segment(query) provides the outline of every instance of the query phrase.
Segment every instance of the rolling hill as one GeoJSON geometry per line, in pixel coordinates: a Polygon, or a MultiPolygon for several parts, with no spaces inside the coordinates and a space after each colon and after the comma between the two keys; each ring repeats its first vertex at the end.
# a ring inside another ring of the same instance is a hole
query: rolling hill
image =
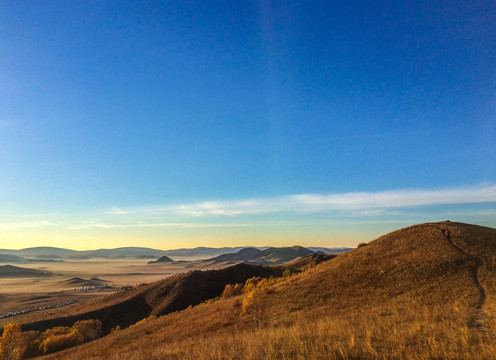
{"type": "Polygon", "coordinates": [[[85,279],[77,277],[75,277],[64,281],[61,283],[72,285],[76,287],[90,287],[99,286],[103,285],[107,283],[106,281],[98,278],[85,279]]]}
{"type": "Polygon", "coordinates": [[[229,358],[244,359],[270,358],[339,359],[428,359],[493,358],[496,348],[496,230],[479,226],[450,222],[417,225],[390,233],[354,250],[340,255],[309,270],[263,289],[260,294],[262,325],[259,329],[241,305],[248,296],[243,295],[163,316],[139,326],[124,330],[87,344],[53,355],[48,358],[80,359],[87,358],[101,359],[180,358],[189,357],[199,359],[229,358]],[[450,236],[445,236],[440,230],[448,228],[450,236]]]}
{"type": "Polygon", "coordinates": [[[14,250],[0,249],[0,254],[5,254],[14,255],[25,258],[36,258],[40,256],[47,257],[51,259],[56,257],[61,258],[67,258],[76,255],[80,252],[73,250],[65,249],[53,247],[33,247],[31,248],[27,248],[18,250],[14,250]]]}
{"type": "Polygon", "coordinates": [[[206,263],[232,263],[241,262],[260,265],[275,265],[284,263],[298,258],[307,256],[314,253],[313,251],[299,246],[295,246],[291,247],[280,247],[282,248],[271,247],[264,250],[260,250],[256,248],[245,248],[235,253],[229,254],[225,254],[209,259],[203,261],[206,263]]]}
{"type": "Polygon", "coordinates": [[[343,247],[328,248],[326,247],[306,247],[310,250],[317,252],[328,254],[340,254],[349,251],[353,250],[355,248],[343,247]]]}
{"type": "Polygon", "coordinates": [[[165,256],[162,256],[158,259],[154,261],[149,261],[148,264],[165,263],[170,263],[175,262],[172,259],[167,256],[163,255],[165,256]]]}
{"type": "Polygon", "coordinates": [[[27,262],[26,259],[23,258],[15,255],[5,254],[0,254],[0,263],[11,263],[9,264],[16,263],[23,263],[27,262]]]}
{"type": "MultiPolygon", "coordinates": [[[[242,247],[223,247],[219,248],[205,247],[198,247],[189,249],[185,248],[181,249],[165,250],[164,253],[168,256],[174,258],[178,257],[183,258],[193,257],[198,258],[204,258],[202,259],[210,258],[224,254],[230,253],[234,253],[243,249],[247,247],[240,246],[242,247]]],[[[260,247],[256,249],[263,250],[268,247],[260,247]]]]}
{"type": "Polygon", "coordinates": [[[25,268],[9,265],[0,266],[0,278],[27,277],[25,278],[34,277],[45,277],[53,275],[49,272],[33,269],[25,268]]]}
{"type": "Polygon", "coordinates": [[[140,258],[155,258],[164,255],[164,251],[149,248],[137,247],[121,247],[121,248],[90,250],[80,252],[83,256],[93,258],[129,258],[133,257],[140,258]]]}

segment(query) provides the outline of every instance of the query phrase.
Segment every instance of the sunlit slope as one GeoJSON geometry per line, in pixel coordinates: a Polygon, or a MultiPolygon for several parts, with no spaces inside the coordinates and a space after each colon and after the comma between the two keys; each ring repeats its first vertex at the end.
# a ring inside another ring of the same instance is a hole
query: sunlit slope
{"type": "Polygon", "coordinates": [[[274,298],[274,302],[285,300],[289,306],[317,308],[321,305],[335,309],[362,306],[362,302],[370,299],[374,303],[391,299],[421,299],[426,304],[459,303],[465,306],[475,306],[480,300],[480,290],[474,280],[475,268],[479,258],[483,265],[476,270],[481,282],[486,281],[489,288],[495,287],[488,282],[495,270],[494,262],[496,251],[496,230],[472,225],[447,222],[418,225],[399,230],[381,237],[351,252],[343,254],[303,275],[289,285],[274,298]],[[450,238],[443,235],[441,229],[449,228],[450,238]],[[288,297],[289,293],[302,295],[288,297]],[[469,254],[464,253],[460,248],[465,249],[469,254]]]}
{"type": "Polygon", "coordinates": [[[37,330],[42,331],[55,326],[71,326],[76,320],[97,319],[102,322],[104,332],[107,333],[116,326],[127,327],[148,316],[159,316],[184,309],[191,305],[196,305],[206,300],[219,296],[227,283],[241,283],[254,276],[267,277],[280,275],[284,271],[280,268],[273,268],[243,264],[239,264],[221,270],[199,271],[193,271],[183,274],[174,276],[149,284],[145,284],[98,299],[91,300],[78,306],[73,306],[66,309],[62,308],[60,312],[51,318],[22,325],[23,330],[37,330]]]}
{"type": "Polygon", "coordinates": [[[282,266],[297,270],[306,270],[320,264],[320,263],[334,259],[338,255],[334,254],[321,254],[315,253],[307,256],[295,259],[282,264],[282,266]]]}
{"type": "Polygon", "coordinates": [[[182,358],[190,354],[197,359],[230,358],[248,359],[265,358],[310,358],[314,359],[369,358],[410,358],[414,359],[437,358],[487,358],[496,351],[496,340],[494,336],[495,281],[496,230],[479,226],[448,222],[418,225],[392,232],[348,253],[342,254],[303,273],[280,282],[265,289],[264,308],[264,326],[257,330],[242,310],[243,295],[164,316],[137,327],[121,331],[107,337],[52,356],[56,358],[158,358],[182,358]],[[449,231],[449,238],[441,232],[446,227],[449,231]]]}

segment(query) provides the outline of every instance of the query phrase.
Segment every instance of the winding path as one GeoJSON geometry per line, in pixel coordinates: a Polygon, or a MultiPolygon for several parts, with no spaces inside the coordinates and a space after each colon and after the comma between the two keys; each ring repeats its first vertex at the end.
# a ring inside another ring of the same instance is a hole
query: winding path
{"type": "Polygon", "coordinates": [[[479,294],[479,299],[475,307],[477,311],[470,321],[469,326],[480,329],[483,329],[484,314],[483,309],[486,299],[486,293],[484,288],[480,282],[478,273],[481,265],[483,265],[483,260],[475,256],[470,254],[461,248],[457,245],[452,242],[451,236],[445,236],[450,245],[462,254],[474,261],[474,264],[471,266],[470,271],[474,282],[478,290],[479,294]]]}

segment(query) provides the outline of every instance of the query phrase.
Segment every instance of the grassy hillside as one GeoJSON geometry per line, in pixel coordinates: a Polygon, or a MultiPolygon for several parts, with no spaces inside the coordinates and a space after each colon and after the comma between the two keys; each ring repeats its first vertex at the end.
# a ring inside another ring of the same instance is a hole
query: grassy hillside
{"type": "Polygon", "coordinates": [[[278,359],[442,359],[493,358],[496,352],[495,321],[496,230],[472,225],[445,222],[419,225],[396,231],[298,275],[287,278],[259,291],[261,327],[252,321],[253,313],[243,311],[250,294],[241,295],[169,314],[78,347],[48,356],[52,359],[257,359],[263,358],[278,359]],[[449,228],[449,238],[441,233],[444,228],[449,228]]]}
{"type": "MultiPolygon", "coordinates": [[[[279,276],[283,273],[283,268],[273,268],[243,264],[233,266],[219,270],[201,271],[192,271],[184,274],[173,276],[151,284],[143,284],[134,288],[116,293],[106,297],[97,299],[78,305],[74,305],[66,309],[60,309],[60,315],[44,320],[21,325],[23,330],[33,330],[42,331],[57,326],[71,326],[75,321],[93,319],[102,321],[104,333],[108,333],[110,329],[118,326],[125,328],[149,316],[159,316],[184,309],[191,305],[196,305],[206,300],[219,297],[227,284],[243,283],[249,278],[256,276],[264,277],[279,276]]],[[[79,282],[84,279],[73,278],[68,281],[79,282]]],[[[96,278],[97,282],[102,282],[96,278]]],[[[91,282],[95,282],[94,278],[91,282]]]]}

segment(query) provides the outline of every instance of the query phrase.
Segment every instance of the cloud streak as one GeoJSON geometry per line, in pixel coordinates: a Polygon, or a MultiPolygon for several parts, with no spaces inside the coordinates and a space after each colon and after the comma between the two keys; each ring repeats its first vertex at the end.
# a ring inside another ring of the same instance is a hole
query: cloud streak
{"type": "Polygon", "coordinates": [[[20,222],[10,223],[0,223],[0,230],[5,231],[9,231],[21,229],[37,228],[44,227],[55,226],[57,225],[47,220],[43,220],[41,221],[20,222]]]}
{"type": "Polygon", "coordinates": [[[438,205],[448,205],[496,202],[496,185],[491,184],[468,187],[423,190],[419,189],[394,190],[378,192],[355,192],[332,194],[300,194],[275,197],[261,198],[227,201],[210,201],[187,204],[141,207],[129,209],[122,209],[114,207],[110,212],[115,215],[158,215],[173,214],[191,217],[223,216],[232,217],[246,215],[261,215],[275,213],[315,213],[335,211],[380,213],[381,209],[403,208],[438,205]]]}
{"type": "Polygon", "coordinates": [[[53,227],[72,231],[85,230],[106,230],[160,228],[181,228],[185,229],[250,227],[263,226],[269,227],[294,225],[301,221],[307,225],[312,221],[322,222],[323,217],[315,217],[311,215],[326,214],[324,222],[334,221],[341,223],[356,221],[362,224],[368,221],[405,221],[405,217],[414,218],[434,217],[438,215],[470,217],[476,219],[492,216],[496,213],[496,208],[486,205],[484,209],[463,208],[421,209],[425,206],[496,203],[496,184],[485,184],[476,186],[441,189],[410,189],[373,192],[355,192],[331,194],[301,194],[273,197],[217,201],[209,201],[193,203],[123,208],[115,206],[108,209],[91,214],[91,218],[83,219],[76,215],[53,214],[51,220],[47,220],[47,213],[38,220],[5,222],[0,224],[0,231],[14,231],[24,229],[35,229],[53,227]],[[263,216],[273,214],[278,218],[264,218],[263,216]],[[237,218],[244,219],[240,221],[232,220],[237,218]]]}
{"type": "Polygon", "coordinates": [[[131,223],[127,224],[109,223],[93,222],[91,223],[85,222],[81,224],[76,224],[68,225],[66,228],[70,230],[77,230],[100,229],[120,229],[143,228],[214,228],[237,227],[250,227],[255,225],[258,226],[276,226],[281,224],[254,224],[250,223],[240,224],[221,224],[199,223],[131,223]]]}

